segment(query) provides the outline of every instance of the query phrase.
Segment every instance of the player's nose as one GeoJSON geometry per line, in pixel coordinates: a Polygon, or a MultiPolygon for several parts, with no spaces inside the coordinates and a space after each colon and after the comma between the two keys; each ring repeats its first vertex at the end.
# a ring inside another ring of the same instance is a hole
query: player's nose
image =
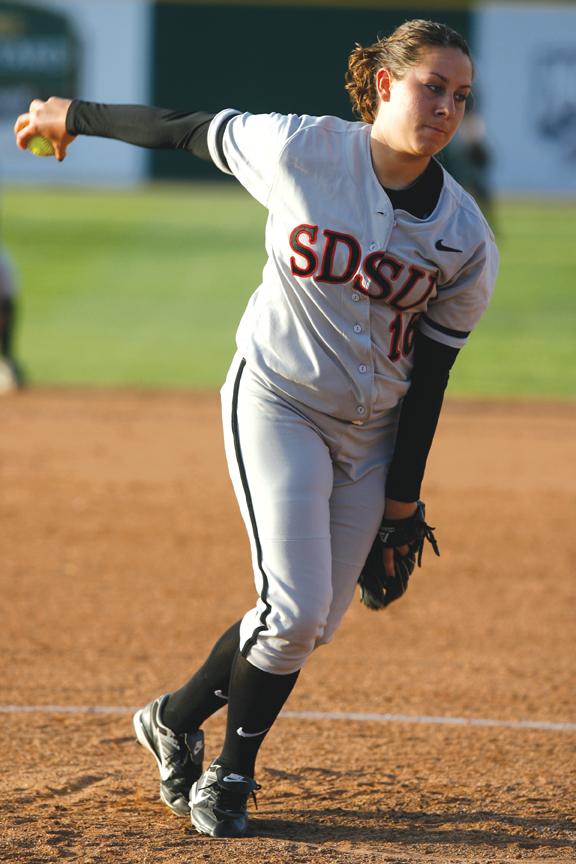
{"type": "Polygon", "coordinates": [[[446,93],[441,98],[437,104],[435,111],[438,116],[449,118],[455,115],[457,111],[457,106],[455,98],[452,94],[446,93]]]}

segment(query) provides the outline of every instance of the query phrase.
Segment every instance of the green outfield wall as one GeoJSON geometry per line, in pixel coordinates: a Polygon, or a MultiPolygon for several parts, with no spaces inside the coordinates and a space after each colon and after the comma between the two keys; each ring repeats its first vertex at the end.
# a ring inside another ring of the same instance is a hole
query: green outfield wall
{"type": "MultiPolygon", "coordinates": [[[[471,15],[462,4],[391,6],[381,3],[326,3],[318,1],[312,4],[220,3],[160,2],[153,9],[152,98],[154,104],[180,109],[216,111],[227,106],[255,112],[279,111],[285,113],[331,114],[353,119],[344,83],[347,58],[355,43],[370,44],[380,34],[388,33],[404,20],[419,17],[441,20],[469,37],[471,15]]],[[[150,154],[152,175],[158,178],[215,178],[220,174],[212,165],[200,163],[185,154],[161,152],[150,154]]]]}

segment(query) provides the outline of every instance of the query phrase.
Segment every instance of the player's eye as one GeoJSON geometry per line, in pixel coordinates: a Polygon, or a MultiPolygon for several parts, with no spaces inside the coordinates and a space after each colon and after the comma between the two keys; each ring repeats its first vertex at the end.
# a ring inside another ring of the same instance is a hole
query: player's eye
{"type": "Polygon", "coordinates": [[[426,85],[425,85],[430,91],[436,94],[440,94],[442,93],[444,88],[442,86],[433,84],[428,84],[426,85]]]}
{"type": "Polygon", "coordinates": [[[457,102],[464,103],[468,101],[471,95],[471,93],[458,93],[454,95],[457,102]]]}

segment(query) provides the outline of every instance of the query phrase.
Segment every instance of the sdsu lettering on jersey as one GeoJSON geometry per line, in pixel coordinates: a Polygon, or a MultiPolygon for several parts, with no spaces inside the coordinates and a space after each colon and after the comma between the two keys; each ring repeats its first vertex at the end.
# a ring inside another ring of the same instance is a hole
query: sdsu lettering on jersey
{"type": "Polygon", "coordinates": [[[370,150],[370,125],[335,118],[273,114],[255,115],[227,109],[214,116],[208,136],[211,158],[224,172],[232,173],[269,212],[266,230],[267,261],[261,284],[248,304],[237,334],[238,349],[251,368],[261,372],[279,391],[311,408],[353,422],[367,422],[374,413],[397,404],[408,389],[412,364],[410,331],[417,327],[431,339],[456,348],[461,348],[489,302],[497,265],[497,255],[491,231],[475,202],[446,171],[438,205],[429,218],[423,221],[404,211],[395,211],[374,172],[370,150]],[[331,381],[329,390],[318,385],[321,380],[331,381]]]}
{"type": "MultiPolygon", "coordinates": [[[[354,237],[327,229],[322,232],[325,238],[321,259],[320,271],[316,277],[318,281],[333,284],[351,283],[351,287],[375,299],[383,300],[393,307],[404,311],[420,307],[431,296],[437,282],[437,271],[427,271],[412,265],[408,266],[383,250],[372,252],[363,259],[360,243],[354,237]],[[339,247],[339,243],[348,249],[348,258],[343,268],[336,266],[335,260],[339,247]],[[426,280],[423,294],[421,279],[426,280]]],[[[290,236],[290,247],[305,259],[307,267],[302,268],[297,265],[295,257],[290,259],[292,274],[300,277],[314,276],[318,268],[318,258],[313,249],[318,233],[318,226],[303,225],[295,227],[290,236]],[[302,235],[308,236],[311,246],[305,246],[301,240],[302,235]]]]}

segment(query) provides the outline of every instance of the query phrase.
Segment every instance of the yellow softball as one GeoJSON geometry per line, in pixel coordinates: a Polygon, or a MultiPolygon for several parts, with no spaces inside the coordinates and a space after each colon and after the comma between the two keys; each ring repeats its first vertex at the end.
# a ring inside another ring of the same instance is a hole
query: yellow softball
{"type": "Polygon", "coordinates": [[[40,136],[34,136],[27,142],[26,149],[36,156],[54,156],[54,150],[52,144],[47,138],[40,136]]]}

